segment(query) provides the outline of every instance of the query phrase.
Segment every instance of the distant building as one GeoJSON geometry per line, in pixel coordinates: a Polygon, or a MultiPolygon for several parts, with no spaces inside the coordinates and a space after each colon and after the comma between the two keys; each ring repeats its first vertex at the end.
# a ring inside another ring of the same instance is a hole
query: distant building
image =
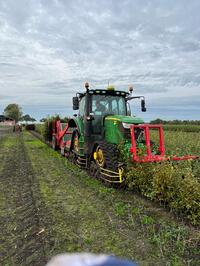
{"type": "Polygon", "coordinates": [[[12,119],[3,115],[0,115],[0,125],[5,125],[14,126],[15,124],[15,120],[12,119]]]}

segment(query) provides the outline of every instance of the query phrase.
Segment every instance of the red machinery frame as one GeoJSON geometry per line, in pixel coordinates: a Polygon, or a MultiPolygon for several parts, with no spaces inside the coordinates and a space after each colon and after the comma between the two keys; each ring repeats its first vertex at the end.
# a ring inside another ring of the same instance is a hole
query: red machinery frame
{"type": "Polygon", "coordinates": [[[71,134],[73,133],[68,131],[69,127],[69,125],[67,122],[65,127],[62,131],[61,128],[61,124],[60,120],[56,120],[58,121],[53,121],[53,134],[51,135],[55,136],[56,140],[57,147],[58,145],[60,149],[62,146],[63,148],[66,144],[70,145],[71,141],[70,140],[65,142],[64,143],[63,138],[65,134],[68,135],[73,135],[71,134]]]}
{"type": "Polygon", "coordinates": [[[141,125],[131,125],[130,129],[131,133],[131,146],[130,151],[133,155],[132,156],[132,160],[135,162],[141,163],[148,162],[156,162],[161,161],[172,160],[176,161],[192,159],[196,159],[200,158],[200,156],[184,155],[186,156],[178,157],[177,156],[171,157],[166,157],[165,155],[164,138],[163,129],[162,125],[157,125],[143,124],[141,125]],[[142,155],[143,156],[138,156],[136,139],[134,133],[136,128],[139,128],[143,130],[146,149],[146,154],[142,155]],[[150,135],[150,129],[157,129],[159,133],[159,144],[158,153],[160,154],[152,154],[151,148],[150,135]]]}

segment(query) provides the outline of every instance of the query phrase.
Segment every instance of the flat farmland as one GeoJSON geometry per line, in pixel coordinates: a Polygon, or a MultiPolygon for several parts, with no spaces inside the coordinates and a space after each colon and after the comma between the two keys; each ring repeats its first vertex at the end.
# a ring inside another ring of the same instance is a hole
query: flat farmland
{"type": "Polygon", "coordinates": [[[0,265],[43,265],[55,254],[66,252],[88,252],[112,254],[133,260],[142,265],[200,265],[199,243],[200,239],[199,227],[193,226],[182,218],[177,217],[159,204],[148,200],[138,194],[131,191],[118,190],[106,187],[100,182],[88,176],[86,172],[69,162],[58,153],[52,150],[45,144],[27,132],[17,133],[8,132],[0,129],[0,228],[1,232],[0,239],[0,265]]]}

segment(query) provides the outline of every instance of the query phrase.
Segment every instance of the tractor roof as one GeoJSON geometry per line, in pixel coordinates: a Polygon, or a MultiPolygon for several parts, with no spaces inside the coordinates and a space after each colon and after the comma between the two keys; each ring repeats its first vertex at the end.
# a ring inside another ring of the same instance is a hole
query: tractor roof
{"type": "MultiPolygon", "coordinates": [[[[109,89],[105,90],[107,89],[100,90],[102,89],[97,89],[95,90],[90,90],[87,92],[91,95],[108,95],[117,96],[121,96],[125,97],[129,95],[129,93],[124,91],[117,91],[112,89],[112,90],[109,89]]],[[[85,93],[77,93],[80,98],[84,97],[86,95],[86,91],[85,93]]]]}

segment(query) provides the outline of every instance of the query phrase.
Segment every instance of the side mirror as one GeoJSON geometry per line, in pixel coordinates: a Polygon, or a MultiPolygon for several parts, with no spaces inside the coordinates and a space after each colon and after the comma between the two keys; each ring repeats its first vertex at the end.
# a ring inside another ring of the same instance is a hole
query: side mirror
{"type": "Polygon", "coordinates": [[[143,98],[141,101],[141,110],[142,112],[146,112],[145,100],[143,98]]]}
{"type": "Polygon", "coordinates": [[[73,97],[73,110],[78,110],[79,108],[79,98],[77,97],[73,97]]]}
{"type": "Polygon", "coordinates": [[[131,110],[129,102],[125,103],[127,104],[127,116],[131,116],[131,110]]]}

